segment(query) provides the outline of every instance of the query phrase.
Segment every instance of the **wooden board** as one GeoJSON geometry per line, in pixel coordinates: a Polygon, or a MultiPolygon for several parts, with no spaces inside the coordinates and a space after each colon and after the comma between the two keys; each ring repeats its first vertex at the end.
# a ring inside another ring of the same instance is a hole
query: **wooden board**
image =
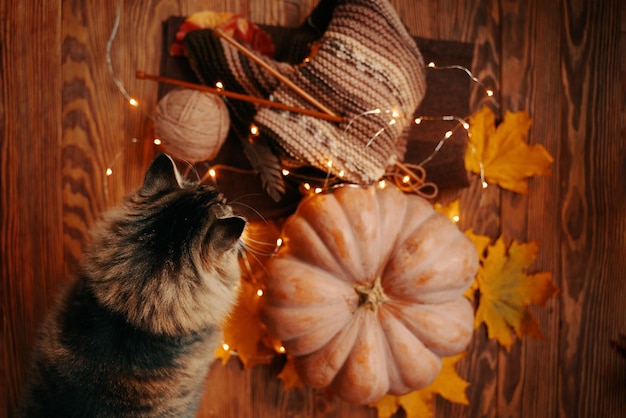
{"type": "MultiPolygon", "coordinates": [[[[473,44],[472,71],[483,83],[496,91],[494,108],[501,117],[505,111],[527,110],[533,120],[528,142],[543,144],[555,158],[552,177],[529,180],[530,193],[523,196],[502,191],[493,185],[483,190],[475,177],[470,177],[470,188],[461,191],[462,227],[505,240],[538,241],[541,249],[531,272],[549,271],[560,291],[543,309],[533,309],[545,339],[517,341],[508,352],[486,337],[485,327],[480,327],[457,370],[470,383],[468,407],[437,399],[435,416],[442,417],[622,417],[626,408],[626,361],[609,344],[626,330],[626,181],[626,13],[619,0],[468,0],[392,0],[413,36],[473,44]]],[[[159,149],[151,143],[149,114],[157,101],[158,85],[133,78],[136,70],[159,73],[162,24],[169,16],[183,16],[205,8],[239,12],[260,24],[296,26],[313,7],[316,0],[262,2],[250,0],[124,0],[119,30],[110,47],[113,73],[142,107],[130,108],[108,71],[106,49],[116,17],[115,2],[55,0],[44,2],[10,0],[1,5],[0,162],[0,244],[2,344],[0,415],[14,416],[35,331],[69,274],[75,269],[91,226],[101,213],[140,183],[145,168],[159,149]]],[[[213,364],[200,416],[237,417],[376,417],[376,412],[368,407],[354,407],[311,388],[284,393],[276,376],[278,364],[243,371],[235,360],[224,366],[213,364]]],[[[468,108],[475,110],[488,101],[475,85],[468,108]]]]}

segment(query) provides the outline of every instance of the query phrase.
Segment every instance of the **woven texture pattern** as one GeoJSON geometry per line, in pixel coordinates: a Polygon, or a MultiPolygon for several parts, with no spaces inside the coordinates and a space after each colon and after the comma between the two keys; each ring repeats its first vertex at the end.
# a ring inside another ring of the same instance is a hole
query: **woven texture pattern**
{"type": "MultiPolygon", "coordinates": [[[[305,65],[295,66],[264,58],[272,66],[343,119],[341,124],[282,110],[265,107],[256,109],[250,104],[231,103],[231,119],[242,121],[248,120],[256,112],[253,121],[261,129],[261,133],[280,146],[287,154],[305,164],[340,175],[348,182],[368,184],[380,179],[388,166],[393,164],[397,157],[396,145],[411,122],[412,115],[426,92],[423,59],[414,41],[408,33],[391,4],[385,0],[350,0],[337,5],[327,29],[319,41],[319,49],[305,65]]],[[[189,32],[185,40],[193,67],[206,84],[223,81],[226,89],[263,97],[292,106],[314,109],[308,102],[287,86],[280,84],[231,46],[209,34],[189,32]]],[[[241,132],[249,127],[234,127],[241,132]]]]}
{"type": "MultiPolygon", "coordinates": [[[[203,84],[214,87],[217,82],[221,83],[226,90],[247,95],[266,98],[278,86],[278,80],[250,60],[225,41],[217,37],[211,29],[190,31],[183,39],[190,63],[196,74],[203,84]]],[[[239,101],[230,101],[226,99],[233,123],[232,128],[242,136],[247,136],[249,129],[249,125],[257,111],[256,106],[250,103],[239,101]]],[[[261,54],[257,54],[261,59],[281,73],[288,73],[294,70],[292,65],[279,62],[261,54]]]]}
{"type": "MultiPolygon", "coordinates": [[[[269,108],[260,109],[255,118],[263,133],[279,143],[290,155],[324,171],[328,170],[330,160],[333,174],[342,174],[346,181],[365,184],[378,180],[384,173],[386,167],[394,163],[396,157],[395,145],[408,125],[414,112],[425,92],[423,60],[413,40],[407,32],[392,6],[386,1],[372,1],[360,0],[338,5],[328,28],[321,40],[321,45],[316,55],[305,65],[299,68],[288,77],[295,83],[345,119],[340,124],[269,108]],[[381,112],[358,116],[375,109],[381,112]]],[[[300,107],[310,107],[307,102],[286,86],[280,85],[272,94],[273,100],[300,107]]]]}

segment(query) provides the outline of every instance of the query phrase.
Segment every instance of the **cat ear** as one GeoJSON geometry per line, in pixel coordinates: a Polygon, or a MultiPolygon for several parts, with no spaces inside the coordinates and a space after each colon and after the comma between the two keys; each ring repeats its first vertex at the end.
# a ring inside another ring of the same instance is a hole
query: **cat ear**
{"type": "Polygon", "coordinates": [[[147,170],[140,193],[146,195],[153,195],[162,192],[176,190],[180,188],[180,184],[178,179],[179,175],[174,162],[167,154],[161,154],[155,158],[148,170],[147,170]]]}
{"type": "Polygon", "coordinates": [[[231,217],[223,218],[217,218],[214,222],[211,228],[211,242],[218,248],[224,251],[233,247],[237,242],[241,236],[246,225],[246,219],[236,216],[231,217]]]}

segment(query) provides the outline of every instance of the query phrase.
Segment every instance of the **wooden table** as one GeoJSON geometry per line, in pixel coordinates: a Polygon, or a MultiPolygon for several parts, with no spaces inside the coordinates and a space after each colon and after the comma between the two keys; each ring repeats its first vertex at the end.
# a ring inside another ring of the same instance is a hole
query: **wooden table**
{"type": "MultiPolygon", "coordinates": [[[[513,194],[491,186],[482,191],[476,178],[470,178],[470,187],[461,191],[462,227],[505,240],[540,241],[540,253],[531,271],[550,271],[560,291],[543,309],[533,309],[546,340],[517,341],[509,352],[487,339],[484,327],[477,330],[464,360],[459,365],[459,373],[472,384],[467,390],[470,406],[455,405],[439,398],[436,404],[436,417],[510,416],[515,417],[619,417],[626,411],[626,361],[609,344],[626,330],[626,144],[624,103],[626,99],[626,9],[618,0],[393,0],[413,36],[474,43],[473,73],[495,91],[500,112],[526,110],[534,120],[528,142],[543,144],[555,158],[552,177],[531,179],[529,195],[513,194]]],[[[137,68],[158,74],[162,23],[171,15],[186,15],[202,9],[236,11],[258,23],[296,26],[315,4],[314,0],[255,1],[251,0],[126,0],[111,54],[113,70],[125,87],[143,105],[138,109],[129,107],[108,73],[105,50],[116,16],[115,2],[54,0],[46,2],[10,0],[0,7],[2,26],[1,46],[0,225],[1,311],[3,352],[0,408],[8,417],[14,414],[36,328],[54,300],[54,294],[77,265],[89,228],[99,214],[140,183],[144,169],[158,150],[147,136],[151,122],[144,112],[156,105],[157,84],[134,80],[137,68]],[[110,178],[104,173],[108,166],[114,171],[110,178]]],[[[202,416],[231,417],[375,417],[374,409],[355,407],[312,390],[282,391],[274,366],[264,366],[244,371],[232,360],[227,366],[213,365],[203,403],[202,416]]],[[[469,107],[477,110],[483,97],[475,91],[469,107]]]]}

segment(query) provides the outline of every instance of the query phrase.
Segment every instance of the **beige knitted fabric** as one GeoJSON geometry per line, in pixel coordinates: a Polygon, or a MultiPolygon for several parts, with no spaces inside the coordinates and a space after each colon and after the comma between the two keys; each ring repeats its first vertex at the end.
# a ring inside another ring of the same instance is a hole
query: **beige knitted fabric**
{"type": "MultiPolygon", "coordinates": [[[[410,124],[414,112],[425,93],[425,80],[423,60],[417,47],[390,3],[385,0],[350,0],[337,6],[327,30],[320,41],[321,47],[308,63],[291,72],[289,79],[344,119],[342,123],[330,122],[317,118],[271,108],[259,108],[254,120],[264,134],[271,138],[293,157],[324,171],[331,170],[334,175],[342,174],[346,181],[362,184],[369,184],[381,178],[387,166],[394,164],[396,144],[405,128],[410,124]]],[[[312,108],[310,104],[285,85],[279,85],[270,97],[275,101],[299,107],[312,108]]]]}

